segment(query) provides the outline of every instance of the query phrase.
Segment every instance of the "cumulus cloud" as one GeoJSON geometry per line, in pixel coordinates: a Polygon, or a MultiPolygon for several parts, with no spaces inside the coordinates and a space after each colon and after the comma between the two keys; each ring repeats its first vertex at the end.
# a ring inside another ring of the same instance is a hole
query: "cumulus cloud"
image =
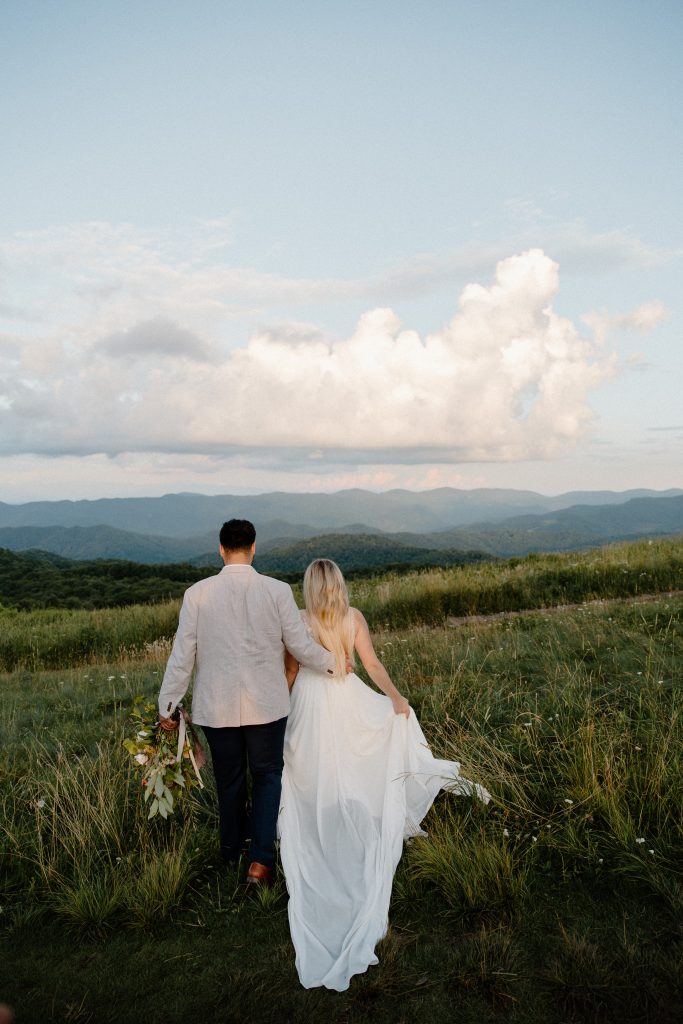
{"type": "Polygon", "coordinates": [[[255,333],[246,345],[227,351],[216,341],[161,317],[75,345],[70,335],[25,343],[20,369],[6,372],[0,386],[0,419],[3,452],[76,453],[137,451],[214,452],[263,449],[321,452],[383,452],[386,459],[407,460],[416,452],[423,461],[512,460],[549,457],[572,447],[591,423],[590,393],[617,370],[617,360],[552,309],[559,284],[559,265],[537,249],[500,261],[492,285],[470,284],[463,289],[455,317],[441,330],[423,337],[402,325],[389,307],[364,312],[350,338],[332,341],[310,325],[292,324],[255,333]],[[43,367],[30,353],[36,347],[52,352],[43,367]],[[140,365],[140,355],[155,356],[140,365]]]}

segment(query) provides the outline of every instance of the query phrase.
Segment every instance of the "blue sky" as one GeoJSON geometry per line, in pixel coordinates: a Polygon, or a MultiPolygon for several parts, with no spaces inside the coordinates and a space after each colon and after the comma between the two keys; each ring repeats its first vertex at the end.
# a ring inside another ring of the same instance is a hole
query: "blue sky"
{"type": "Polygon", "coordinates": [[[681,486],[681,446],[681,129],[683,10],[679,2],[510,2],[237,3],[5,2],[0,9],[0,102],[3,148],[0,224],[0,466],[3,500],[198,491],[333,490],[341,487],[514,486],[542,490],[681,486]]]}

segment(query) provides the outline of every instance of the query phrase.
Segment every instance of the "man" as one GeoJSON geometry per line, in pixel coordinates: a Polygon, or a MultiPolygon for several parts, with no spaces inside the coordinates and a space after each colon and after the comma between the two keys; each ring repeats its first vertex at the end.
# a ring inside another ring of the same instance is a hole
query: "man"
{"type": "Polygon", "coordinates": [[[255,554],[255,529],[249,521],[232,519],[220,530],[220,553],[225,566],[218,575],[197,582],[185,592],[178,628],[159,694],[160,725],[167,730],[177,727],[171,714],[187,690],[193,671],[196,667],[192,705],[193,721],[202,727],[210,748],[218,795],[221,854],[227,862],[237,863],[249,835],[246,777],[247,762],[252,778],[251,847],[247,883],[268,884],[275,861],[276,824],[280,801],[284,735],[289,707],[289,691],[285,675],[284,658],[286,648],[305,666],[334,675],[335,657],[309,637],[288,584],[257,573],[251,565],[255,554]]]}

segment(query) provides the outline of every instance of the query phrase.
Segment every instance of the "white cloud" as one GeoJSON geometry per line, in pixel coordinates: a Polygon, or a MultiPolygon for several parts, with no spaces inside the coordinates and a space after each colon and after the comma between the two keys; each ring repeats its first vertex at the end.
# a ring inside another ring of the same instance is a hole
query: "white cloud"
{"type": "Polygon", "coordinates": [[[256,449],[384,452],[385,459],[410,461],[416,451],[423,461],[513,460],[550,457],[572,447],[591,423],[590,393],[617,370],[616,356],[604,353],[551,307],[559,286],[558,265],[537,249],[500,261],[493,285],[468,284],[463,291],[455,317],[443,330],[423,337],[402,325],[388,307],[365,312],[350,338],[333,342],[308,324],[256,332],[244,346],[226,352],[217,334],[184,326],[166,317],[146,318],[123,331],[92,332],[109,318],[98,316],[44,339],[24,339],[21,367],[6,372],[0,389],[2,450],[7,453],[219,452],[256,449]],[[141,366],[138,356],[149,356],[141,366]]]}
{"type": "Polygon", "coordinates": [[[666,307],[658,300],[643,304],[631,312],[617,317],[616,321],[618,326],[632,331],[646,333],[665,320],[668,314],[666,307]]]}
{"type": "Polygon", "coordinates": [[[612,315],[604,312],[592,312],[584,315],[581,320],[590,327],[599,343],[603,343],[609,334],[614,331],[624,330],[636,333],[648,333],[665,320],[668,315],[668,309],[660,302],[655,300],[642,304],[630,312],[612,315]]]}
{"type": "Polygon", "coordinates": [[[272,308],[299,308],[319,304],[382,304],[424,295],[453,286],[453,282],[486,276],[506,252],[542,247],[556,256],[565,273],[596,274],[619,268],[660,266],[680,258],[682,250],[658,248],[623,230],[595,233],[580,221],[562,222],[523,200],[509,200],[508,207],[519,210],[518,222],[507,239],[485,244],[465,244],[450,252],[420,255],[400,265],[366,278],[296,277],[226,263],[225,251],[230,244],[229,217],[193,224],[182,234],[145,231],[129,223],[84,222],[22,232],[0,239],[0,264],[4,272],[2,295],[7,319],[59,321],[74,325],[84,322],[100,337],[157,317],[191,325],[198,332],[222,331],[228,322],[268,320],[272,308]]]}

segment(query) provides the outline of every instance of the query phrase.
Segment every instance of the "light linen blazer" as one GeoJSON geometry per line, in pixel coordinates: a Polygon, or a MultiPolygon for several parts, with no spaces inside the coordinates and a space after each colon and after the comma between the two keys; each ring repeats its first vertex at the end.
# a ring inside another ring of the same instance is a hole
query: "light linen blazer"
{"type": "Polygon", "coordinates": [[[197,582],[185,592],[177,631],[159,694],[159,713],[167,718],[186,692],[195,668],[192,709],[195,724],[217,727],[263,724],[288,716],[290,702],[284,667],[285,647],[306,667],[333,674],[335,667],[334,656],[312,640],[303,624],[289,584],[260,574],[247,564],[229,564],[217,575],[197,582]]]}

